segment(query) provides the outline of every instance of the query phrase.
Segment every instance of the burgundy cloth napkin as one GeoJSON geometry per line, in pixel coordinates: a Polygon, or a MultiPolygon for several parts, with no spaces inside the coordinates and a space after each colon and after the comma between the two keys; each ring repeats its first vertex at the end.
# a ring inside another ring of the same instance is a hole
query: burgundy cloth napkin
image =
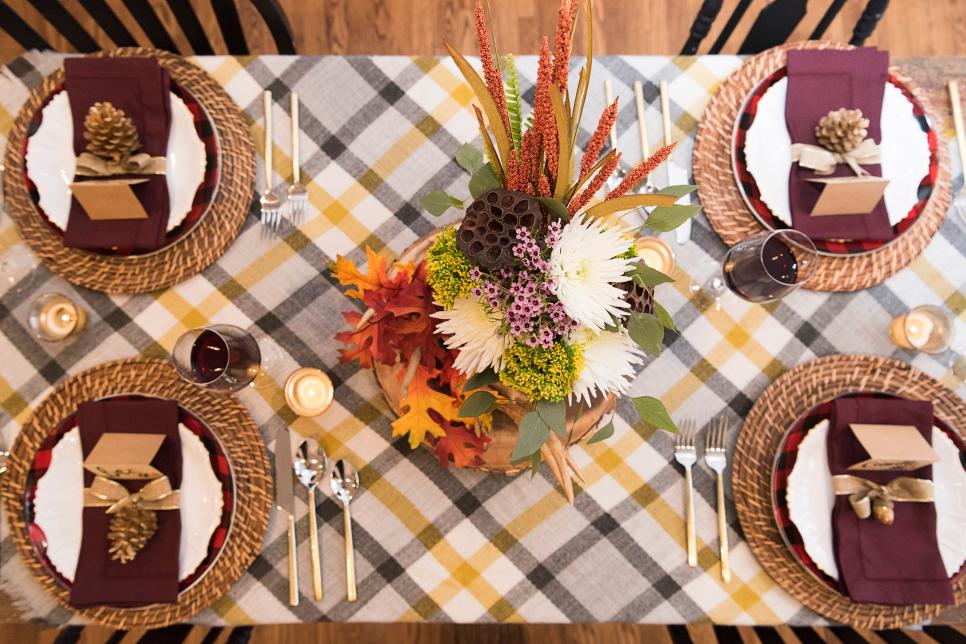
{"type": "MultiPolygon", "coordinates": [[[[939,553],[936,531],[936,509],[933,503],[895,502],[895,522],[888,526],[879,523],[873,518],[859,520],[850,506],[847,494],[836,497],[832,518],[835,554],[841,581],[847,593],[854,601],[894,605],[954,603],[952,586],[939,553]]],[[[855,474],[884,485],[900,475],[932,480],[932,466],[927,466],[910,472],[890,471],[849,472],[846,468],[868,457],[849,427],[850,423],[914,425],[931,445],[933,421],[932,402],[900,399],[861,398],[840,398],[834,402],[830,422],[827,451],[831,474],[855,474]]]]}
{"type": "MultiPolygon", "coordinates": [[[[102,507],[83,509],[83,534],[78,564],[71,590],[70,605],[77,607],[103,605],[129,607],[155,603],[173,603],[177,601],[179,578],[179,554],[181,529],[180,512],[176,510],[157,511],[158,530],[132,561],[124,564],[109,558],[107,535],[109,518],[102,507]]],[[[151,464],[168,477],[173,489],[180,489],[182,461],[178,419],[178,406],[175,401],[153,400],[111,400],[83,403],[78,408],[78,421],[84,458],[93,448],[103,433],[112,432],[162,434],[166,437],[151,464]]],[[[146,482],[122,481],[131,492],[140,489],[146,482]]],[[[84,470],[84,486],[90,486],[95,475],[84,470]]]]}
{"type": "MultiPolygon", "coordinates": [[[[860,109],[869,122],[868,137],[879,143],[881,139],[880,124],[881,108],[889,61],[889,52],[868,48],[849,51],[817,50],[794,50],[788,52],[787,61],[788,84],[785,108],[785,119],[792,143],[818,144],[814,129],[820,119],[830,111],[841,108],[860,109]]],[[[870,241],[888,241],[894,236],[883,199],[870,214],[814,216],[810,214],[821,192],[822,185],[806,181],[810,178],[856,176],[847,164],[839,164],[831,175],[821,175],[793,163],[789,178],[789,196],[794,228],[816,240],[843,239],[870,241]]],[[[881,167],[877,165],[862,165],[870,175],[881,176],[881,167]]]]}
{"type": "MultiPolygon", "coordinates": [[[[171,117],[169,72],[152,58],[138,57],[80,57],[65,59],[65,88],[68,94],[73,124],[73,143],[75,154],[84,152],[87,142],[84,138],[84,121],[90,107],[97,102],[106,101],[123,110],[132,120],[140,133],[141,151],[156,156],[166,156],[171,117]]],[[[115,247],[139,250],[151,250],[163,246],[170,209],[166,178],[162,175],[154,175],[146,182],[131,187],[149,215],[148,219],[97,221],[91,220],[76,200],[72,201],[64,241],[66,246],[94,250],[115,247]]]]}

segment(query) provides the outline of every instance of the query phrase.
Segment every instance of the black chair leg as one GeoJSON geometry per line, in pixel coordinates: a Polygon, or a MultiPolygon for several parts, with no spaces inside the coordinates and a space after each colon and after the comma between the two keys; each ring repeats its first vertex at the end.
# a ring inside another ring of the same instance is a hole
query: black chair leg
{"type": "Polygon", "coordinates": [[[784,0],[771,3],[762,10],[756,19],[739,49],[738,54],[755,54],[785,42],[805,16],[807,11],[806,0],[784,0]]]}
{"type": "Polygon", "coordinates": [[[721,9],[722,4],[722,0],[704,0],[692,25],[690,31],[689,36],[681,52],[681,55],[696,55],[700,44],[706,36],[710,28],[721,9]]]}
{"type": "Polygon", "coordinates": [[[856,46],[862,46],[867,38],[871,35],[889,4],[889,0],[869,0],[853,31],[850,44],[856,46]]]}
{"type": "Polygon", "coordinates": [[[834,0],[830,5],[810,36],[808,40],[817,40],[821,39],[828,27],[840,11],[846,0],[834,0]]]}
{"type": "Polygon", "coordinates": [[[740,0],[725,25],[714,42],[709,52],[711,54],[719,54],[724,45],[751,4],[751,0],[740,0]]]}
{"type": "Polygon", "coordinates": [[[26,50],[31,50],[35,49],[40,50],[51,49],[51,46],[28,24],[13,10],[2,0],[0,0],[0,27],[22,46],[26,50]]]}

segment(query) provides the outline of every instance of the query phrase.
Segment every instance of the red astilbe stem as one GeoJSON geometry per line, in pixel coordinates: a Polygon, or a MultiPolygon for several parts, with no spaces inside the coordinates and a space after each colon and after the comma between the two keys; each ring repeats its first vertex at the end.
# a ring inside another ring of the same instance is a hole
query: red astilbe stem
{"type": "Polygon", "coordinates": [[[580,169],[579,180],[585,178],[590,172],[598,160],[605,143],[615,123],[618,110],[618,100],[615,98],[614,102],[605,109],[601,116],[596,129],[589,143],[583,156],[580,169]]]}
{"type": "Polygon", "coordinates": [[[655,169],[668,158],[678,143],[673,143],[661,148],[647,159],[640,163],[628,173],[619,185],[607,194],[605,199],[612,199],[621,196],[625,194],[635,187],[642,181],[655,169]]]}
{"type": "Polygon", "coordinates": [[[585,189],[572,199],[568,205],[568,214],[573,215],[585,206],[617,168],[622,153],[617,152],[610,161],[604,164],[585,189]]]}
{"type": "Polygon", "coordinates": [[[485,12],[481,3],[477,2],[474,11],[479,52],[486,86],[496,105],[506,132],[510,132],[509,118],[507,110],[505,91],[502,75],[495,62],[493,52],[490,45],[490,34],[486,19],[485,12]]]}
{"type": "Polygon", "coordinates": [[[576,14],[576,7],[578,0],[562,0],[560,8],[557,29],[555,36],[554,67],[553,78],[554,82],[561,90],[562,95],[566,92],[569,78],[569,66],[573,32],[572,34],[573,21],[576,14]]]}

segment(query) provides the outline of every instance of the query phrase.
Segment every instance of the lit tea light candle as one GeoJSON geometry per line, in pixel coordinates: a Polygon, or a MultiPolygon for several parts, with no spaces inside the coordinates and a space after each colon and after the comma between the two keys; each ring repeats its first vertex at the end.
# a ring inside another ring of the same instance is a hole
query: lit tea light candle
{"type": "Polygon", "coordinates": [[[914,349],[930,353],[939,353],[946,350],[951,345],[953,337],[953,326],[949,315],[939,307],[925,305],[913,309],[907,313],[896,317],[891,323],[889,329],[890,339],[898,346],[909,349],[914,349]]]}
{"type": "Polygon", "coordinates": [[[644,261],[647,266],[666,274],[670,274],[675,268],[675,257],[672,249],[666,242],[659,238],[651,236],[639,238],[636,243],[638,257],[644,261]]]}
{"type": "Polygon", "coordinates": [[[45,293],[36,300],[31,307],[29,318],[29,325],[35,336],[39,339],[47,341],[61,341],[73,335],[79,334],[86,326],[86,314],[83,309],[74,304],[70,299],[60,293],[45,293]]]}
{"type": "Polygon", "coordinates": [[[297,415],[309,417],[321,414],[329,407],[333,399],[334,388],[331,380],[328,375],[319,369],[309,368],[302,368],[295,371],[288,376],[284,389],[285,400],[289,406],[297,415]]]}

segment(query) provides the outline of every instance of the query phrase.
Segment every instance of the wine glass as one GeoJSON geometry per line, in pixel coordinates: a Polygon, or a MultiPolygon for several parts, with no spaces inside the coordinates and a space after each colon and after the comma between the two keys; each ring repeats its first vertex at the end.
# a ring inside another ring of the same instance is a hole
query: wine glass
{"type": "Polygon", "coordinates": [[[261,353],[257,342],[247,331],[232,325],[218,324],[190,330],[178,338],[172,354],[172,360],[179,375],[187,381],[204,388],[221,392],[235,392],[250,384],[260,372],[261,353]]]}
{"type": "Polygon", "coordinates": [[[813,277],[817,266],[818,255],[815,245],[807,235],[796,230],[779,230],[757,233],[739,242],[729,249],[723,261],[722,269],[723,285],[743,299],[757,303],[777,300],[796,290],[813,277]]]}

